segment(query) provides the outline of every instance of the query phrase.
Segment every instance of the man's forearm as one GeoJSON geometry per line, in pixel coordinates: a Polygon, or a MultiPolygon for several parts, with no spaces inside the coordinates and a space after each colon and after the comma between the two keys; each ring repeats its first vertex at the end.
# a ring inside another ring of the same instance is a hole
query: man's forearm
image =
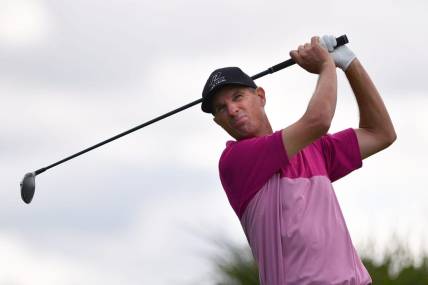
{"type": "Polygon", "coordinates": [[[372,81],[358,59],[355,59],[346,71],[346,75],[349,81],[356,98],[358,104],[360,115],[359,127],[379,136],[387,140],[394,140],[396,136],[394,128],[390,117],[381,97],[372,81]]]}
{"type": "Polygon", "coordinates": [[[299,120],[282,130],[282,137],[286,153],[290,159],[302,149],[326,133],[330,127],[332,118],[335,110],[337,94],[337,81],[336,68],[333,60],[328,53],[328,51],[321,46],[318,37],[311,37],[311,43],[299,46],[298,50],[291,51],[290,55],[297,64],[309,72],[319,75],[315,91],[310,100],[305,113],[299,120]]]}
{"type": "Polygon", "coordinates": [[[335,112],[337,97],[337,79],[336,68],[334,64],[328,64],[323,70],[320,74],[317,83],[314,93],[308,105],[305,115],[309,116],[313,116],[317,119],[322,119],[329,126],[333,118],[335,112]]]}

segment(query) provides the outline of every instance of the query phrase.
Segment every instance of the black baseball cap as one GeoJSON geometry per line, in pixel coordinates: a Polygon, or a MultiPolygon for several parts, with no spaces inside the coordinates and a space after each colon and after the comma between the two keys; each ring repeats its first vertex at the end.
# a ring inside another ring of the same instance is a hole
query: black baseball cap
{"type": "Polygon", "coordinates": [[[217,69],[211,73],[204,87],[202,94],[202,103],[201,107],[202,111],[208,113],[212,113],[212,108],[211,104],[215,93],[217,91],[222,87],[226,85],[236,85],[257,88],[257,86],[251,78],[238,67],[226,67],[224,68],[217,69]]]}

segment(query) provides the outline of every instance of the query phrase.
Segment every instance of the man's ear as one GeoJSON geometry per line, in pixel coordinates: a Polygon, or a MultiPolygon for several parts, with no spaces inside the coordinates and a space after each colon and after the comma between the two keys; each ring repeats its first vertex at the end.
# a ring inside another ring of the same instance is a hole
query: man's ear
{"type": "Polygon", "coordinates": [[[265,91],[262,87],[257,87],[256,89],[256,93],[257,95],[262,101],[263,106],[265,106],[266,102],[265,91]]]}

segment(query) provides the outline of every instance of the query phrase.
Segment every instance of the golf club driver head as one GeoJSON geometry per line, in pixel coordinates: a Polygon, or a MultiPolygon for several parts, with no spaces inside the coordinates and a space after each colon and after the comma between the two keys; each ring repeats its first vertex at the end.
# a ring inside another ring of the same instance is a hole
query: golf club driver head
{"type": "Polygon", "coordinates": [[[23,201],[28,204],[32,201],[35,191],[35,176],[36,176],[34,172],[26,173],[20,184],[21,190],[21,196],[23,201]]]}

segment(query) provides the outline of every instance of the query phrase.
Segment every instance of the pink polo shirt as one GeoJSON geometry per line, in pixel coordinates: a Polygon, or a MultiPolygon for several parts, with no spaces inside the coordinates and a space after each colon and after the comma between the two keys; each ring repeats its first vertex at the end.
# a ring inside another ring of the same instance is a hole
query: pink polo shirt
{"type": "Polygon", "coordinates": [[[357,138],[354,129],[348,129],[332,135],[324,136],[302,150],[289,160],[286,153],[280,131],[268,136],[251,138],[235,142],[229,142],[220,159],[219,167],[221,181],[230,203],[238,216],[258,265],[261,285],[348,285],[366,285],[371,283],[371,279],[357,254],[352,242],[343,216],[331,183],[358,168],[362,165],[357,138]]]}

